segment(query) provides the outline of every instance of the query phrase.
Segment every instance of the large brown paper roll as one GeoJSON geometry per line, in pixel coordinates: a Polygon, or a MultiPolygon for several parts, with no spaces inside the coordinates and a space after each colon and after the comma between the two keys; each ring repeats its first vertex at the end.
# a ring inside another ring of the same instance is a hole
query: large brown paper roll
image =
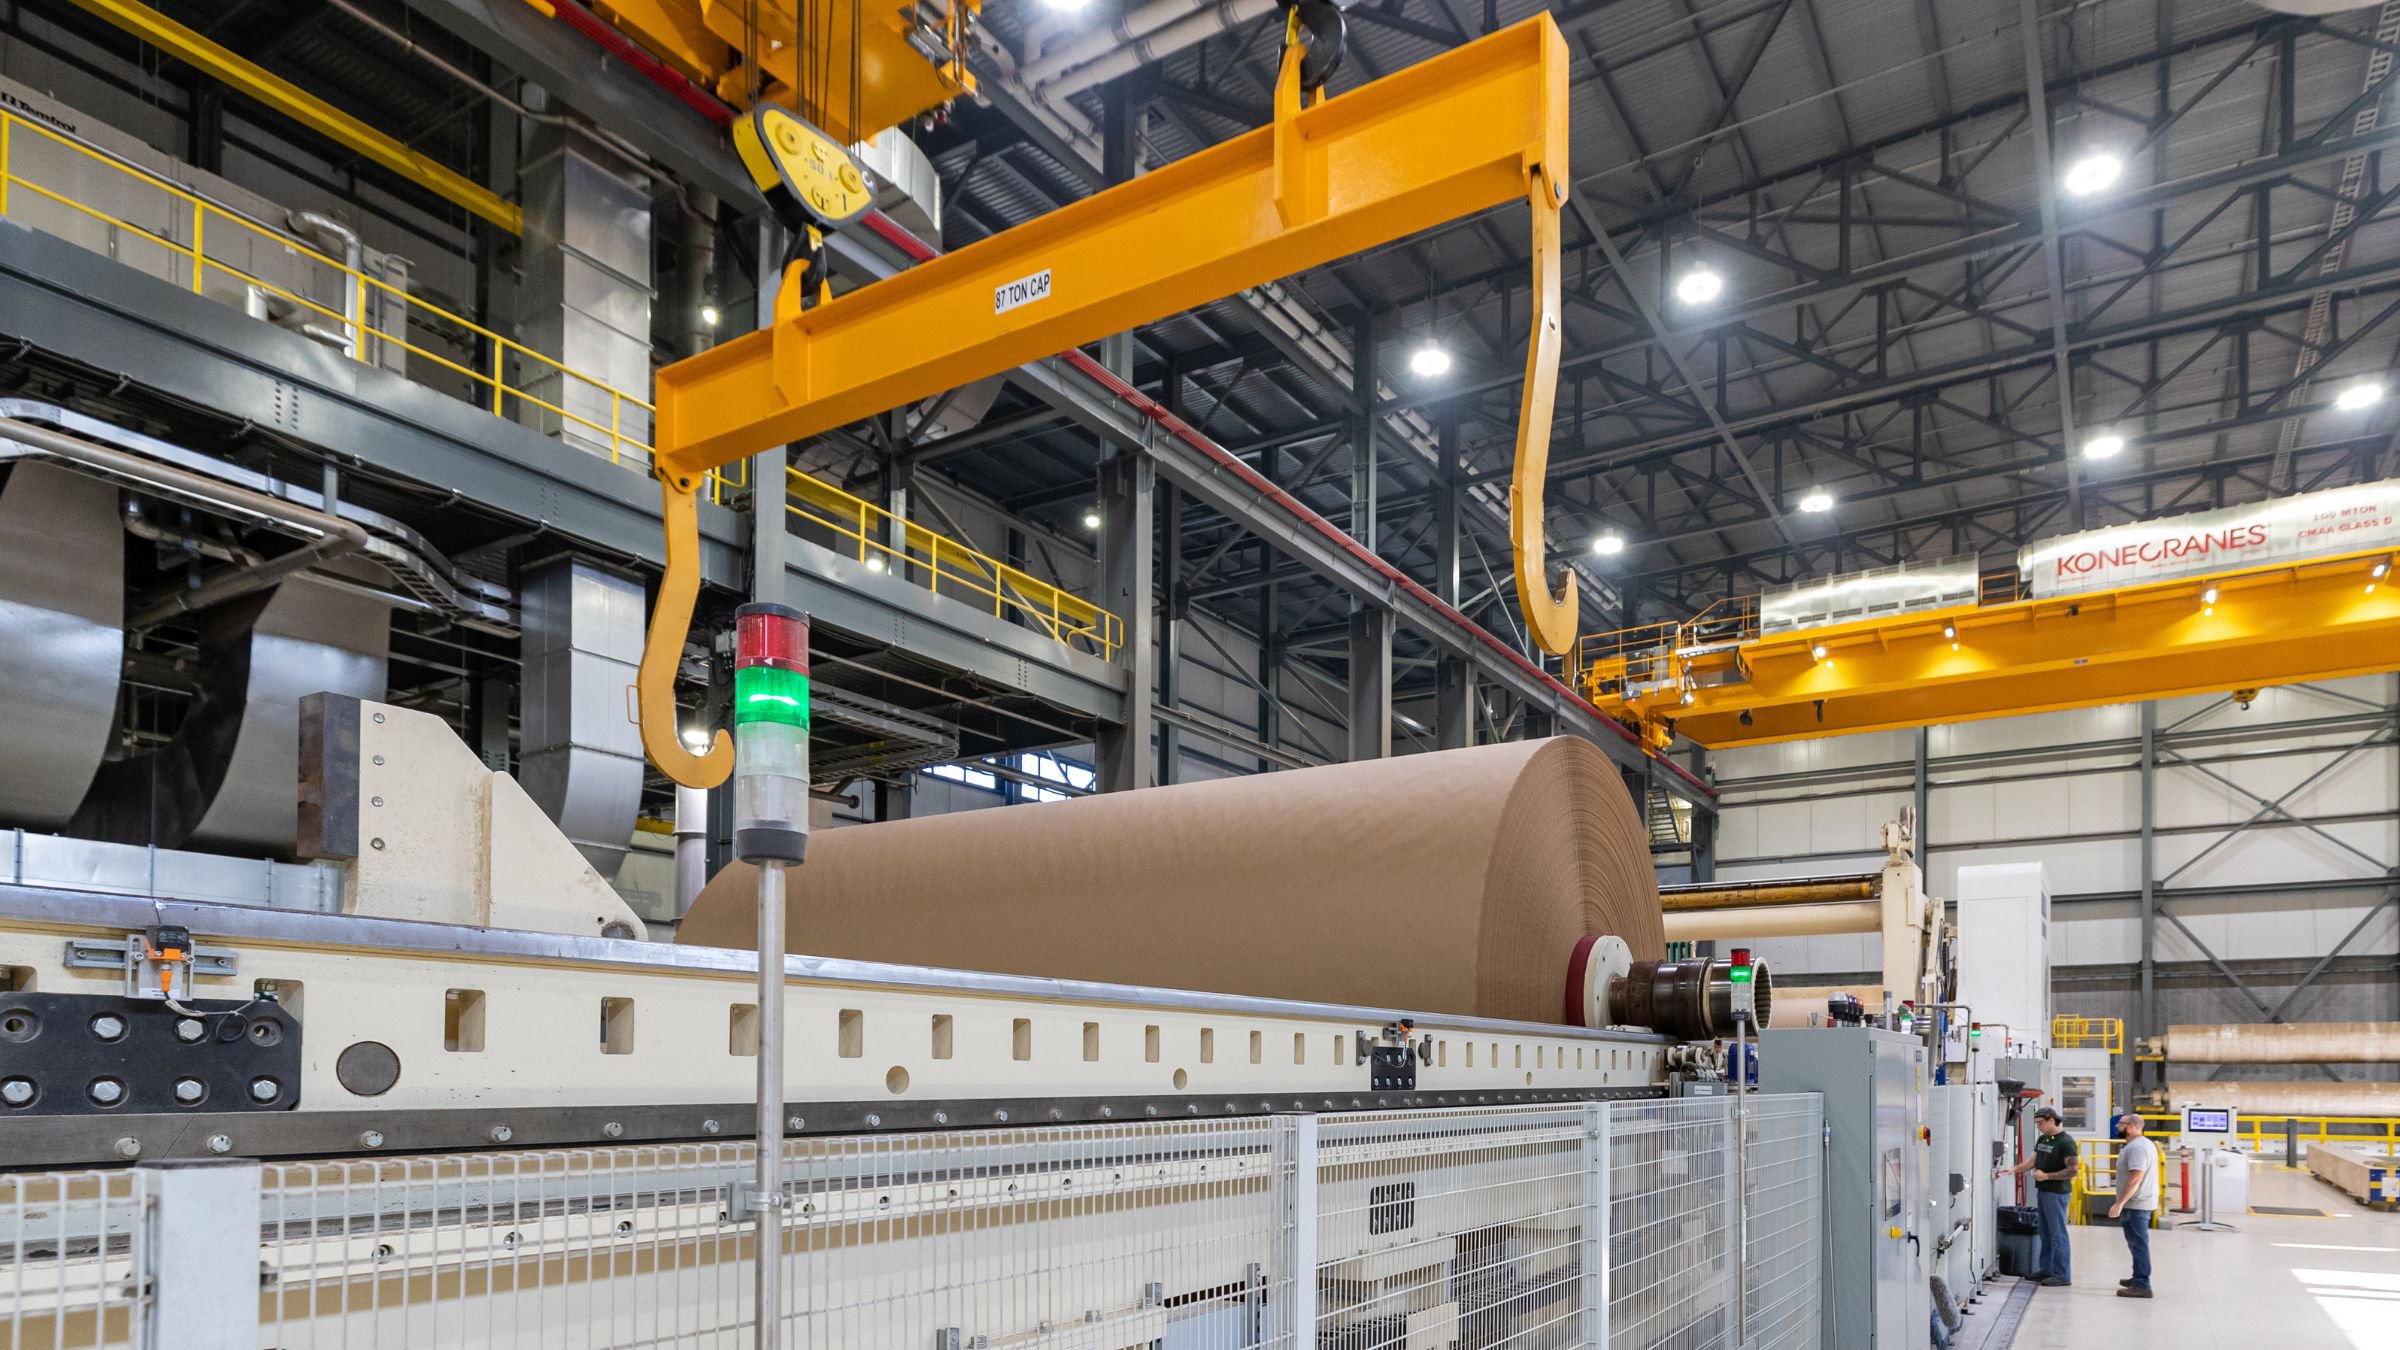
{"type": "MultiPolygon", "coordinates": [[[[818,831],[789,883],[788,950],[796,953],[1558,1023],[1570,962],[1586,933],[1622,936],[1637,959],[1664,957],[1660,909],[1647,841],[1616,768],[1588,742],[1563,737],[818,831]]],[[[737,863],[709,882],[677,935],[685,944],[755,946],[755,869],[737,863]]]]}

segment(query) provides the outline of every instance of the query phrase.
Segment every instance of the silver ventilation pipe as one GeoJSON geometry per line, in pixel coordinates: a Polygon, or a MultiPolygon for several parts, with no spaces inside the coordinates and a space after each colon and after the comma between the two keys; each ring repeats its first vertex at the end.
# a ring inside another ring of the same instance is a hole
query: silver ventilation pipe
{"type": "Polygon", "coordinates": [[[54,460],[132,488],[183,501],[303,538],[301,546],[256,566],[220,574],[196,587],[180,589],[151,599],[128,615],[127,627],[139,629],[266,588],[302,569],[365,548],[367,532],[358,524],[274,497],[11,418],[0,418],[0,459],[34,458],[54,460]]]}
{"type": "MultiPolygon", "coordinates": [[[[296,232],[313,235],[322,243],[328,242],[341,250],[343,264],[349,270],[343,280],[342,312],[345,330],[338,345],[346,356],[357,356],[363,328],[364,285],[356,276],[363,272],[364,244],[357,231],[324,213],[311,210],[297,210],[289,213],[289,223],[296,232]]],[[[323,337],[324,330],[309,331],[314,325],[304,325],[303,331],[312,337],[323,337]]]]}

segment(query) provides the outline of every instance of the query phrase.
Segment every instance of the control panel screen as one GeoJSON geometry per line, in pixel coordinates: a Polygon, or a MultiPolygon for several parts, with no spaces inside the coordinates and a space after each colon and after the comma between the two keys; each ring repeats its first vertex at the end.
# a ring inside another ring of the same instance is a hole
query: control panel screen
{"type": "Polygon", "coordinates": [[[2184,1126],[2185,1132],[2210,1133],[2229,1133],[2232,1128],[2232,1113],[2229,1108],[2186,1108],[2184,1126]]]}

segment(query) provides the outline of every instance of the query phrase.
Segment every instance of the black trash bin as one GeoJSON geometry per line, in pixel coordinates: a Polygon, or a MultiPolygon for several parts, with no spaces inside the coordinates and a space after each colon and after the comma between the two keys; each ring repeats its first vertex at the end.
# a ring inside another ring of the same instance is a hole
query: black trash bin
{"type": "Polygon", "coordinates": [[[2002,1274],[2024,1278],[2040,1273],[2036,1268],[2039,1224],[2037,1211],[2034,1207],[2016,1206],[1999,1206],[1997,1212],[1998,1246],[1997,1259],[2002,1274]]]}

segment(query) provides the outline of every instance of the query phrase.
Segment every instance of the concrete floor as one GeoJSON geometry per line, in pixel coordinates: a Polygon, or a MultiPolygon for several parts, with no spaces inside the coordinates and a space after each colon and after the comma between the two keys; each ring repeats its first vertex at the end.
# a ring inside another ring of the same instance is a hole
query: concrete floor
{"type": "Polygon", "coordinates": [[[2155,1231],[2152,1236],[2155,1299],[2144,1301],[2115,1298],[2116,1282],[2131,1270],[2122,1237],[2111,1227],[2072,1226],[2075,1286],[2037,1290],[2014,1338],[2014,1350],[2124,1350],[2126,1346],[2167,1345],[2197,1350],[2392,1350],[2400,1345],[2400,1215],[2367,1210],[2315,1178],[2268,1164],[2253,1170],[2251,1204],[2322,1209],[2325,1219],[2248,1214],[2235,1232],[2155,1231]]]}

